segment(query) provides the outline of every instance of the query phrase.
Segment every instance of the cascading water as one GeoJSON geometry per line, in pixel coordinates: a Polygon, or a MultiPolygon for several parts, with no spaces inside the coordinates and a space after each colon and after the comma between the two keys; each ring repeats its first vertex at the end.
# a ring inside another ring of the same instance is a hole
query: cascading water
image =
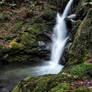
{"type": "Polygon", "coordinates": [[[55,65],[59,64],[60,58],[61,57],[64,50],[64,48],[68,38],[67,35],[67,28],[65,18],[68,17],[68,14],[72,4],[73,0],[70,0],[65,9],[62,15],[61,16],[58,12],[57,16],[56,21],[57,19],[56,25],[55,25],[53,34],[52,39],[53,42],[52,47],[51,58],[50,62],[55,64],[55,65]]]}
{"type": "Polygon", "coordinates": [[[52,38],[53,42],[52,47],[51,58],[51,62],[55,64],[59,64],[60,58],[62,55],[64,49],[65,43],[66,45],[67,38],[66,33],[67,35],[67,29],[65,21],[63,16],[60,16],[60,14],[57,14],[57,23],[54,29],[54,32],[52,38]]]}
{"type": "Polygon", "coordinates": [[[65,18],[69,18],[71,20],[74,16],[75,18],[75,14],[73,14],[69,16],[68,15],[70,11],[71,6],[73,2],[73,0],[70,0],[67,5],[62,15],[61,15],[58,13],[57,12],[56,24],[53,30],[52,40],[52,44],[51,55],[50,61],[48,61],[49,63],[48,62],[45,66],[45,64],[39,68],[40,67],[36,68],[40,71],[41,74],[39,75],[48,74],[56,74],[60,72],[63,67],[63,66],[59,64],[60,59],[63,53],[64,49],[65,46],[68,38],[67,35],[67,27],[65,18]]]}

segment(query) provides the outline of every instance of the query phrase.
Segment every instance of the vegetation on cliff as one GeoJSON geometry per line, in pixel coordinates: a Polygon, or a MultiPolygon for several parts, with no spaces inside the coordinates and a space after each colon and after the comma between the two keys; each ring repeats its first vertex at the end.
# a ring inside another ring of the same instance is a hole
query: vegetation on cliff
{"type": "MultiPolygon", "coordinates": [[[[7,62],[7,63],[16,62],[22,63],[29,62],[36,62],[41,61],[41,57],[43,57],[43,56],[47,58],[49,54],[49,49],[46,49],[46,44],[48,44],[51,40],[49,36],[51,32],[52,28],[52,27],[54,24],[55,19],[54,15],[56,15],[56,6],[52,5],[45,1],[41,1],[37,3],[36,1],[29,1],[28,3],[24,3],[22,2],[20,7],[16,8],[14,6],[10,6],[9,3],[13,2],[8,2],[8,0],[4,2],[4,3],[0,8],[1,9],[0,16],[0,21],[1,19],[2,23],[0,23],[0,48],[1,46],[0,55],[0,63],[4,63],[3,64],[7,62]],[[5,9],[6,7],[7,9],[7,10],[5,9]],[[35,57],[36,54],[36,59],[35,57]],[[44,44],[41,44],[42,43],[44,44]]],[[[15,3],[17,3],[16,1],[15,3]]]]}

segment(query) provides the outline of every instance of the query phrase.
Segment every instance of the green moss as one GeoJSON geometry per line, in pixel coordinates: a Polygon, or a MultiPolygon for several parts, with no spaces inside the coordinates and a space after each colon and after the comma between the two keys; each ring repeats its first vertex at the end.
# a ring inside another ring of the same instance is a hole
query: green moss
{"type": "Polygon", "coordinates": [[[26,46],[28,47],[37,46],[38,43],[36,42],[40,39],[39,36],[40,35],[44,34],[44,26],[45,28],[44,24],[36,24],[32,25],[31,29],[30,26],[26,26],[25,30],[26,31],[22,33],[20,38],[20,42],[26,46]],[[29,32],[26,32],[27,31],[29,32]]]}
{"type": "Polygon", "coordinates": [[[38,41],[42,40],[41,34],[42,35],[44,35],[45,29],[45,24],[44,23],[42,24],[36,24],[36,23],[33,25],[25,24],[24,28],[20,35],[18,37],[14,38],[14,41],[13,39],[9,45],[10,51],[9,50],[8,55],[5,59],[9,62],[21,62],[21,63],[25,62],[29,62],[31,60],[29,59],[34,60],[34,58],[36,62],[36,60],[39,61],[39,57],[34,57],[34,53],[38,53],[37,50],[38,52],[38,48],[39,46],[38,41]],[[26,56],[25,54],[26,52],[26,56]]]}
{"type": "Polygon", "coordinates": [[[14,92],[19,92],[19,90],[18,86],[16,86],[13,91],[14,92]]]}
{"type": "MultiPolygon", "coordinates": [[[[57,75],[46,75],[48,76],[44,75],[46,76],[33,77],[25,79],[27,81],[23,82],[20,83],[23,83],[18,85],[22,86],[22,91],[23,92],[23,91],[26,92],[86,92],[87,87],[86,89],[84,88],[77,89],[73,91],[71,89],[71,91],[68,89],[70,86],[70,82],[75,81],[75,79],[73,79],[73,76],[77,76],[75,75],[79,76],[79,80],[81,78],[83,78],[83,76],[80,76],[86,72],[84,71],[88,71],[88,69],[91,69],[92,71],[92,64],[84,63],[74,66],[71,67],[67,69],[64,69],[62,72],[66,73],[66,75],[62,75],[62,73],[60,73],[57,75]],[[70,74],[72,75],[68,76],[69,72],[70,74]],[[26,87],[23,86],[26,85],[26,87]]],[[[21,87],[19,87],[20,88],[21,90],[21,87]]]]}
{"type": "Polygon", "coordinates": [[[78,20],[76,21],[72,24],[76,24],[74,25],[79,24],[77,25],[81,24],[82,20],[78,20]]]}
{"type": "Polygon", "coordinates": [[[28,33],[24,33],[21,37],[21,43],[25,45],[26,46],[31,46],[35,43],[36,39],[37,38],[33,35],[28,33]]]}
{"type": "Polygon", "coordinates": [[[6,50],[3,43],[0,42],[0,55],[1,57],[0,58],[4,57],[3,56],[3,51],[5,51],[6,50]]]}
{"type": "MultiPolygon", "coordinates": [[[[8,55],[6,58],[6,54],[4,58],[9,62],[21,62],[21,63],[25,62],[29,62],[30,60],[31,58],[31,60],[35,59],[35,62],[36,60],[39,61],[39,57],[34,57],[34,53],[38,53],[37,50],[38,52],[38,48],[39,46],[38,41],[42,40],[41,34],[42,35],[44,35],[45,29],[45,24],[43,23],[44,24],[39,23],[39,24],[36,23],[32,25],[30,25],[28,23],[24,24],[24,27],[22,31],[19,35],[19,36],[13,39],[9,45],[10,52],[9,50],[8,55]],[[26,56],[25,54],[26,52],[26,56]],[[33,54],[33,58],[32,56],[33,54]]],[[[43,39],[46,38],[45,35],[43,39]]],[[[20,22],[19,24],[21,24],[20,22]]]]}
{"type": "Polygon", "coordinates": [[[22,21],[18,21],[15,25],[16,28],[18,28],[24,23],[22,21]]]}
{"type": "Polygon", "coordinates": [[[9,63],[15,63],[13,62],[22,63],[28,62],[27,61],[29,58],[30,57],[26,55],[22,56],[24,55],[16,55],[18,56],[14,55],[11,57],[9,57],[7,58],[9,63]]]}
{"type": "Polygon", "coordinates": [[[56,87],[51,89],[49,92],[67,92],[68,88],[69,88],[70,84],[66,83],[59,83],[56,87]]]}
{"type": "Polygon", "coordinates": [[[84,63],[74,66],[70,67],[69,69],[65,69],[64,72],[67,72],[73,75],[81,76],[81,75],[85,73],[86,70],[92,67],[92,64],[84,63]]]}
{"type": "Polygon", "coordinates": [[[45,24],[44,23],[42,24],[34,24],[32,27],[32,32],[36,33],[37,34],[42,34],[43,33],[45,28],[45,24]]]}
{"type": "Polygon", "coordinates": [[[10,40],[12,38],[12,34],[6,34],[2,33],[2,35],[0,37],[5,41],[10,40]]]}
{"type": "Polygon", "coordinates": [[[83,61],[85,61],[90,58],[92,57],[92,56],[89,52],[88,54],[85,54],[83,58],[83,61]]]}
{"type": "MultiPolygon", "coordinates": [[[[23,21],[17,21],[16,24],[15,22],[13,27],[11,27],[10,31],[13,33],[18,33],[16,34],[20,33],[22,33],[20,32],[24,30],[21,30],[24,25],[23,26],[23,21]]],[[[11,25],[10,24],[10,26],[11,26],[11,25]]]]}
{"type": "Polygon", "coordinates": [[[47,82],[49,81],[49,77],[44,77],[44,80],[43,77],[40,77],[36,82],[37,84],[34,90],[34,92],[46,92],[47,88],[47,82]]]}
{"type": "Polygon", "coordinates": [[[91,22],[92,18],[91,16],[92,14],[92,9],[89,9],[89,10],[86,16],[83,20],[79,27],[77,32],[76,32],[74,41],[70,49],[68,57],[69,59],[67,64],[68,66],[76,64],[83,63],[84,62],[83,58],[88,52],[89,54],[89,50],[92,49],[91,44],[92,35],[91,37],[92,32],[91,30],[92,30],[91,24],[92,20],[91,22]]]}
{"type": "MultiPolygon", "coordinates": [[[[38,23],[42,23],[49,24],[47,23],[51,22],[55,20],[55,16],[53,15],[56,15],[56,6],[51,5],[47,5],[49,6],[47,7],[41,11],[39,15],[35,16],[32,20],[31,18],[31,24],[38,23]]],[[[53,24],[53,23],[52,22],[52,24],[53,24]]]]}
{"type": "Polygon", "coordinates": [[[68,91],[71,92],[92,92],[86,87],[80,87],[72,91],[68,91]]]}
{"type": "Polygon", "coordinates": [[[47,36],[44,34],[47,30],[46,31],[47,27],[47,24],[49,20],[52,24],[51,20],[52,22],[54,18],[54,14],[56,13],[56,6],[51,5],[51,7],[49,4],[49,7],[44,8],[39,15],[34,15],[34,16],[30,18],[26,18],[24,22],[22,21],[17,21],[15,25],[14,26],[11,31],[15,33],[18,33],[18,37],[17,37],[12,41],[11,42],[9,45],[10,51],[8,57],[6,58],[9,62],[13,62],[14,60],[14,62],[18,61],[20,62],[24,61],[22,62],[27,61],[27,63],[30,59],[33,60],[33,58],[36,60],[39,61],[39,52],[38,51],[39,46],[38,41],[45,41],[47,42],[49,40],[47,36]],[[38,57],[34,57],[34,54],[35,52],[38,56],[38,57]],[[27,54],[29,55],[25,55],[25,53],[27,54]],[[33,55],[33,57],[31,56],[33,55]]]}
{"type": "MultiPolygon", "coordinates": [[[[23,80],[19,83],[17,87],[23,91],[21,92],[67,92],[67,91],[70,86],[71,85],[67,82],[64,81],[68,81],[66,80],[70,81],[67,77],[63,76],[61,75],[63,74],[59,74],[57,77],[57,75],[53,75],[52,77],[52,75],[48,75],[36,77],[29,77],[31,78],[27,77],[29,78],[23,80]]],[[[11,92],[14,92],[15,88],[14,90],[11,92]]],[[[72,79],[72,78],[73,77],[69,78],[72,79]]],[[[17,92],[19,92],[18,90],[17,92]]]]}
{"type": "Polygon", "coordinates": [[[16,38],[16,42],[14,39],[10,44],[9,46],[11,49],[14,45],[14,48],[19,47],[23,47],[23,45],[28,46],[26,47],[31,47],[35,45],[36,47],[37,43],[38,39],[39,41],[38,35],[45,33],[44,32],[44,24],[34,24],[31,29],[29,25],[30,24],[25,24],[23,31],[25,32],[22,32],[20,36],[16,38]],[[30,30],[28,29],[30,28],[30,30]]]}
{"type": "Polygon", "coordinates": [[[13,49],[23,48],[25,46],[23,44],[19,43],[16,42],[16,39],[15,39],[9,44],[9,48],[15,48],[13,49]]]}

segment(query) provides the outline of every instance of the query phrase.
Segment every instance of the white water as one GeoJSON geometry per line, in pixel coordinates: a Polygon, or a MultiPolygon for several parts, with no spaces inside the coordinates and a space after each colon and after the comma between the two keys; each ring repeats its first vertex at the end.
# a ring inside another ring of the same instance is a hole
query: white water
{"type": "Polygon", "coordinates": [[[67,35],[67,30],[66,23],[64,19],[67,17],[72,4],[73,0],[70,0],[67,5],[62,15],[61,16],[58,12],[57,17],[57,19],[56,17],[57,22],[54,28],[54,32],[52,38],[53,42],[52,46],[51,59],[50,61],[55,64],[58,65],[61,57],[63,53],[64,49],[66,43],[68,38],[67,35]]]}
{"type": "MultiPolygon", "coordinates": [[[[68,38],[67,35],[67,27],[66,23],[65,18],[68,17],[69,12],[71,8],[71,6],[73,2],[73,0],[70,0],[67,5],[62,15],[61,16],[58,12],[57,15],[56,20],[56,24],[53,30],[52,41],[52,42],[51,57],[49,61],[41,66],[39,66],[35,67],[36,71],[36,73],[41,74],[39,75],[50,74],[58,74],[61,70],[63,67],[61,64],[59,64],[60,59],[63,53],[64,49],[65,46],[68,38]]],[[[70,15],[70,18],[74,16],[73,14],[71,17],[70,15]]]]}
{"type": "MultiPolygon", "coordinates": [[[[35,68],[37,71],[38,69],[38,71],[35,72],[39,73],[37,72],[39,71],[40,73],[40,75],[49,74],[56,74],[60,72],[63,67],[63,66],[59,64],[60,59],[63,53],[64,49],[65,46],[68,38],[67,35],[67,27],[66,23],[65,18],[68,17],[69,12],[72,4],[73,2],[73,0],[70,0],[67,5],[62,15],[61,16],[58,12],[57,15],[56,20],[56,24],[53,30],[52,41],[51,57],[50,62],[49,60],[47,64],[43,64],[42,66],[35,67],[35,68]]],[[[74,16],[73,14],[71,17],[74,16]]]]}

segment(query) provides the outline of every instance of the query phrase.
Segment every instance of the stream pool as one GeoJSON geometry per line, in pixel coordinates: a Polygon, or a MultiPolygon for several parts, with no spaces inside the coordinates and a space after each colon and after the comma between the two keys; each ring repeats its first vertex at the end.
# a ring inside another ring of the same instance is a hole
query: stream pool
{"type": "Polygon", "coordinates": [[[32,76],[36,76],[48,74],[58,74],[61,70],[63,67],[62,65],[57,64],[57,65],[48,61],[48,62],[36,64],[29,65],[31,64],[27,65],[22,65],[24,64],[21,65],[17,64],[19,65],[13,64],[15,65],[6,65],[0,68],[0,92],[8,92],[14,88],[18,83],[20,81],[27,77],[32,76]]]}

